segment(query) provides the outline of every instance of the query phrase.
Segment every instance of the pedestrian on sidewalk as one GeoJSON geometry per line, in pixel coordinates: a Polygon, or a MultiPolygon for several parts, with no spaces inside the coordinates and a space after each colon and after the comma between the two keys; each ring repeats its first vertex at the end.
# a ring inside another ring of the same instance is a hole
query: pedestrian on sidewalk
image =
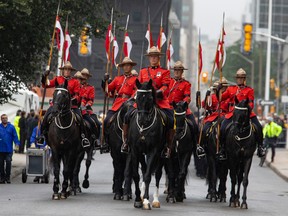
{"type": "Polygon", "coordinates": [[[5,113],[1,115],[0,134],[0,183],[4,185],[5,182],[9,184],[11,183],[10,179],[12,162],[13,148],[13,140],[17,147],[19,147],[20,143],[17,135],[15,127],[9,122],[8,121],[8,117],[5,113]],[[6,163],[6,168],[5,166],[6,163]]]}
{"type": "Polygon", "coordinates": [[[27,125],[26,112],[24,111],[22,111],[20,117],[18,125],[20,129],[20,140],[19,153],[23,154],[24,152],[25,147],[26,143],[27,135],[27,125]]]}
{"type": "Polygon", "coordinates": [[[282,131],[282,127],[274,122],[272,117],[267,117],[267,123],[264,127],[263,130],[264,142],[268,148],[271,147],[272,153],[271,159],[271,163],[275,162],[274,161],[276,144],[277,140],[282,131]]]}

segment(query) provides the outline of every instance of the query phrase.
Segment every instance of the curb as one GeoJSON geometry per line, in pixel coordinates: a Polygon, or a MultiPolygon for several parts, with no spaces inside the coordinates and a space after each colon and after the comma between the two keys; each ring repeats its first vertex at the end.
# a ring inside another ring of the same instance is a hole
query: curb
{"type": "Polygon", "coordinates": [[[12,179],[16,177],[21,174],[22,174],[22,170],[26,167],[24,166],[16,166],[18,165],[14,166],[13,165],[12,163],[11,178],[12,179]]]}
{"type": "Polygon", "coordinates": [[[267,160],[266,159],[265,163],[267,166],[268,167],[272,169],[277,175],[287,182],[288,182],[288,177],[282,173],[280,173],[282,172],[278,170],[273,164],[274,163],[272,163],[267,160]]]}

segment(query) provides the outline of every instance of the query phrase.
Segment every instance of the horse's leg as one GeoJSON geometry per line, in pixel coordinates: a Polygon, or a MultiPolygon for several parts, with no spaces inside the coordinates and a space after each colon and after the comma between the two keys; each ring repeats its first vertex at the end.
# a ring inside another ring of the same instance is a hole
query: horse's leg
{"type": "Polygon", "coordinates": [[[217,202],[216,189],[217,178],[216,169],[216,160],[214,156],[208,154],[207,156],[208,170],[208,183],[209,181],[208,193],[206,197],[206,198],[210,200],[210,202],[217,202]]]}
{"type": "Polygon", "coordinates": [[[152,154],[148,156],[150,157],[147,157],[147,169],[145,175],[144,174],[143,178],[145,185],[145,192],[143,198],[143,205],[142,209],[147,210],[151,210],[151,206],[149,200],[149,187],[151,180],[152,171],[155,165],[156,165],[157,157],[157,149],[155,149],[154,152],[150,153],[152,154]]]}
{"type": "Polygon", "coordinates": [[[253,157],[250,158],[245,161],[244,172],[243,187],[244,187],[243,192],[241,207],[242,208],[248,209],[248,206],[246,202],[247,198],[247,189],[249,181],[248,182],[248,177],[250,170],[252,162],[253,157]]]}
{"type": "MultiPolygon", "coordinates": [[[[236,207],[235,198],[236,198],[235,195],[235,187],[237,179],[237,176],[236,171],[237,167],[235,165],[237,164],[233,164],[231,160],[229,160],[230,166],[230,173],[231,185],[231,189],[230,193],[231,197],[230,198],[229,207],[236,207]]],[[[237,160],[237,158],[234,159],[237,160]]]]}
{"type": "Polygon", "coordinates": [[[239,169],[237,170],[239,170],[237,174],[237,189],[236,198],[235,202],[237,207],[240,207],[240,193],[241,185],[243,180],[244,168],[244,164],[242,161],[239,165],[239,169]]]}
{"type": "Polygon", "coordinates": [[[81,189],[79,185],[80,183],[79,179],[79,175],[81,164],[82,160],[83,161],[85,153],[85,151],[81,151],[77,156],[77,158],[75,164],[75,168],[73,170],[72,191],[71,191],[75,196],[77,192],[80,193],[81,193],[81,189]]]}
{"type": "Polygon", "coordinates": [[[68,183],[69,179],[73,172],[75,168],[75,164],[76,165],[74,161],[78,160],[76,154],[75,157],[72,157],[72,150],[70,150],[70,152],[66,155],[63,158],[63,179],[61,195],[61,199],[66,199],[68,195],[67,190],[67,189],[69,185],[68,183]]]}
{"type": "Polygon", "coordinates": [[[119,155],[120,153],[118,155],[114,155],[113,159],[114,175],[114,191],[115,195],[114,196],[114,200],[121,200],[121,198],[123,194],[122,188],[123,178],[124,168],[122,164],[121,157],[123,155],[119,155]]]}
{"type": "Polygon", "coordinates": [[[124,182],[123,199],[125,201],[130,201],[128,200],[132,199],[132,192],[131,188],[132,182],[132,167],[131,154],[128,154],[126,160],[126,162],[124,174],[125,181],[124,182]]]}
{"type": "Polygon", "coordinates": [[[156,185],[156,189],[153,195],[153,199],[152,206],[154,208],[160,208],[159,193],[159,186],[160,180],[162,176],[162,171],[164,163],[164,160],[162,159],[160,159],[161,162],[159,164],[156,170],[155,175],[156,185]]]}
{"type": "Polygon", "coordinates": [[[167,160],[168,172],[168,194],[166,200],[166,201],[170,203],[174,203],[176,202],[175,198],[176,184],[176,177],[178,172],[179,174],[179,165],[178,158],[176,157],[171,157],[167,160]]]}
{"type": "Polygon", "coordinates": [[[226,184],[228,172],[227,162],[225,161],[219,161],[217,167],[217,171],[219,178],[220,182],[219,180],[218,194],[218,198],[220,201],[221,202],[226,202],[226,184]]]}
{"type": "Polygon", "coordinates": [[[176,201],[179,202],[183,202],[185,191],[185,182],[188,171],[188,167],[190,163],[192,152],[186,152],[185,155],[181,156],[180,156],[179,160],[180,168],[178,176],[178,183],[176,201]]]}
{"type": "Polygon", "coordinates": [[[87,158],[85,163],[86,167],[86,169],[83,182],[82,185],[82,187],[86,189],[87,188],[89,188],[89,179],[88,181],[89,175],[89,167],[90,169],[92,159],[93,151],[94,146],[92,144],[88,150],[87,152],[86,150],[87,156],[87,158]]]}
{"type": "Polygon", "coordinates": [[[60,181],[59,177],[60,173],[60,164],[61,158],[52,148],[52,155],[53,167],[54,177],[53,192],[52,199],[55,200],[59,200],[60,198],[59,191],[60,181]]]}
{"type": "Polygon", "coordinates": [[[135,185],[135,196],[134,207],[137,208],[141,208],[143,205],[140,195],[141,192],[140,191],[139,184],[140,180],[140,176],[138,172],[139,164],[139,158],[138,160],[139,155],[132,152],[132,164],[133,174],[133,178],[135,185]]]}

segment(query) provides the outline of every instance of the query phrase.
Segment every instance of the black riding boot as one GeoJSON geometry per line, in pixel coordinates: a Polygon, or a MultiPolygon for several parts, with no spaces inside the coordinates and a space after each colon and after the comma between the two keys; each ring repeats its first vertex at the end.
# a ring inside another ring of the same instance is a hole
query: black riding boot
{"type": "Polygon", "coordinates": [[[83,119],[81,117],[80,125],[81,137],[82,139],[81,143],[83,148],[91,147],[90,146],[90,142],[88,138],[86,138],[86,130],[85,128],[83,119]]]}
{"type": "Polygon", "coordinates": [[[123,143],[121,147],[121,152],[124,153],[128,154],[129,152],[129,146],[127,140],[128,135],[128,131],[129,125],[127,124],[123,124],[123,128],[121,129],[123,129],[122,136],[123,143]]]}
{"type": "Polygon", "coordinates": [[[166,158],[170,158],[171,154],[172,149],[173,151],[174,146],[173,139],[174,141],[175,130],[173,129],[169,129],[167,133],[166,134],[166,139],[167,145],[163,151],[163,154],[162,155],[166,158]]]}
{"type": "Polygon", "coordinates": [[[216,151],[216,157],[220,160],[227,160],[227,156],[225,150],[225,136],[222,134],[220,134],[220,140],[219,145],[220,143],[220,149],[218,153],[216,151]]]}
{"type": "Polygon", "coordinates": [[[264,147],[263,146],[263,134],[261,129],[259,133],[259,131],[257,128],[257,141],[258,147],[257,152],[257,156],[261,158],[262,157],[264,157],[266,152],[266,148],[264,147]]]}

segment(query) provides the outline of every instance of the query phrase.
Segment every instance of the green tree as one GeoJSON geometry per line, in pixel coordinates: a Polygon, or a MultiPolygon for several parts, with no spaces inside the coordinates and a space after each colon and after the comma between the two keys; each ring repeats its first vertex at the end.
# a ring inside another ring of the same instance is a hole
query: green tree
{"type": "MultiPolygon", "coordinates": [[[[236,42],[231,46],[226,48],[226,60],[225,64],[223,68],[223,76],[230,81],[233,82],[235,81],[235,76],[236,72],[239,68],[243,68],[247,74],[247,85],[251,86],[251,64],[238,55],[241,55],[240,50],[241,41],[240,40],[236,42]],[[234,53],[238,53],[237,55],[234,53]]],[[[265,87],[266,59],[266,43],[254,43],[253,50],[251,55],[245,57],[254,62],[254,89],[256,98],[264,98],[265,87]]],[[[271,78],[276,76],[276,70],[272,70],[273,68],[277,68],[276,56],[272,54],[271,61],[271,78]]],[[[270,94],[274,96],[274,93],[270,94]]]]}
{"type": "MultiPolygon", "coordinates": [[[[58,5],[58,0],[0,0],[0,39],[0,80],[0,104],[4,103],[11,98],[12,94],[18,91],[21,82],[27,84],[35,79],[35,72],[42,73],[48,61],[50,46],[50,42],[55,22],[56,13],[58,5]]],[[[65,29],[65,23],[66,17],[69,13],[69,32],[75,35],[73,42],[76,42],[83,26],[88,23],[92,26],[91,31],[95,37],[103,37],[109,21],[111,6],[107,1],[101,0],[88,0],[84,1],[62,0],[61,3],[59,16],[62,17],[61,22],[63,30],[65,29]]]]}

